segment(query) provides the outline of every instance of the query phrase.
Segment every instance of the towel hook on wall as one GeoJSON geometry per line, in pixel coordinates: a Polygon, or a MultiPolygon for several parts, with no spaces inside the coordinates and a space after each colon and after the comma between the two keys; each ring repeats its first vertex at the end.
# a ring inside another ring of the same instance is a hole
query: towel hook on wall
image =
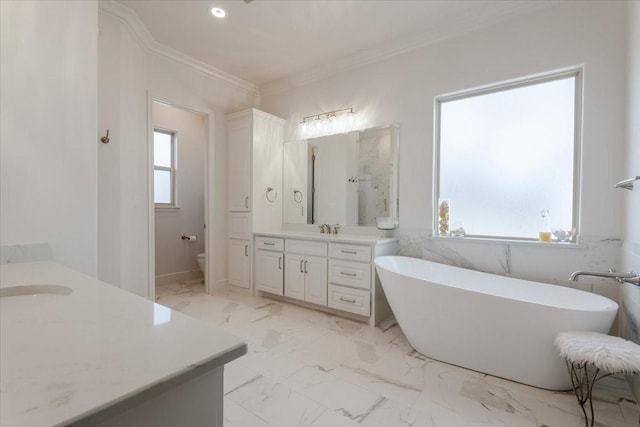
{"type": "Polygon", "coordinates": [[[106,135],[100,138],[100,140],[101,142],[106,144],[109,143],[110,140],[109,135],[109,131],[107,128],[106,133],[106,135]]]}
{"type": "Polygon", "coordinates": [[[634,189],[634,181],[636,181],[640,180],[640,176],[636,176],[631,178],[623,180],[619,182],[614,185],[614,188],[621,188],[625,189],[630,190],[630,191],[634,189]]]}

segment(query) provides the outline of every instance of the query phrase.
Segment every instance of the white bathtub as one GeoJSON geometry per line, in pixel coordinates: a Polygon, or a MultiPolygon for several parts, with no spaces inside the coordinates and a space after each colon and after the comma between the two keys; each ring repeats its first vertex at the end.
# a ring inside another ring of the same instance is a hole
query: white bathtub
{"type": "Polygon", "coordinates": [[[504,277],[413,258],[393,256],[375,258],[376,268],[393,313],[411,345],[419,352],[434,359],[530,385],[552,390],[571,390],[571,383],[564,360],[559,355],[553,344],[556,334],[563,331],[584,330],[608,333],[619,306],[610,299],[591,293],[565,287],[504,277]]]}

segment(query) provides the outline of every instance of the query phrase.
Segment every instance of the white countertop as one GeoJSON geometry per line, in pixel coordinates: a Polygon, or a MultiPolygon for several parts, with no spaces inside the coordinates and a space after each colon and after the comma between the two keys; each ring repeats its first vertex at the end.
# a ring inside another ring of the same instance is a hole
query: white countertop
{"type": "Polygon", "coordinates": [[[66,425],[92,415],[99,418],[101,411],[119,405],[126,408],[129,402],[152,396],[191,378],[199,372],[206,372],[245,354],[247,350],[246,343],[239,338],[217,330],[212,326],[52,262],[32,262],[0,265],[0,288],[31,284],[53,284],[66,286],[72,289],[71,295],[12,296],[0,298],[0,425],[10,427],[27,426],[31,427],[66,425]]]}
{"type": "Polygon", "coordinates": [[[326,241],[332,243],[343,243],[366,244],[371,245],[388,243],[393,242],[398,240],[398,238],[392,237],[383,237],[367,235],[331,234],[326,234],[306,232],[283,230],[284,231],[272,232],[255,232],[254,235],[259,236],[291,238],[310,240],[326,241]]]}

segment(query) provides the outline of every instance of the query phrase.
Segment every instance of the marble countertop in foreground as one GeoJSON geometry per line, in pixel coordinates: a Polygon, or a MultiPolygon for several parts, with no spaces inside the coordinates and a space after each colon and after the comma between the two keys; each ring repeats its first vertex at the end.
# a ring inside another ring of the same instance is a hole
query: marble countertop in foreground
{"type": "Polygon", "coordinates": [[[69,296],[48,295],[9,297],[0,297],[0,426],[53,426],[70,424],[118,405],[124,408],[130,402],[152,396],[193,377],[195,372],[206,372],[245,354],[248,349],[244,341],[197,320],[52,262],[32,262],[0,265],[0,288],[33,284],[51,284],[67,286],[73,290],[69,296]]]}

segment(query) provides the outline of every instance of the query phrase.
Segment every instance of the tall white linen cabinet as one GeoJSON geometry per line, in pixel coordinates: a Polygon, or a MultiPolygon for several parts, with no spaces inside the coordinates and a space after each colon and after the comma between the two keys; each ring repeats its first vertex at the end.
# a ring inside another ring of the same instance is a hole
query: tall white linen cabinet
{"type": "Polygon", "coordinates": [[[228,160],[227,165],[228,247],[228,284],[249,289],[252,285],[253,258],[252,237],[254,232],[268,232],[281,229],[282,220],[282,204],[280,199],[283,179],[283,129],[285,120],[257,109],[253,108],[227,115],[227,128],[228,160]]]}

